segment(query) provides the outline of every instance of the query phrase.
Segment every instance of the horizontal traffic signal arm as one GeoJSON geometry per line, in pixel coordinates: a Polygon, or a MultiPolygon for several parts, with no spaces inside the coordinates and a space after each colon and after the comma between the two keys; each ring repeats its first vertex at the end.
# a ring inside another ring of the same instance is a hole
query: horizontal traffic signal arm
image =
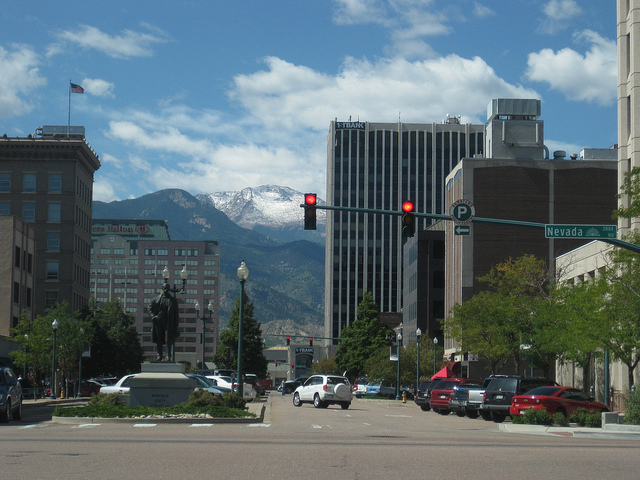
{"type": "MultiPolygon", "coordinates": [[[[364,213],[371,213],[401,216],[405,213],[401,209],[395,210],[370,209],[366,208],[346,207],[340,206],[316,205],[316,209],[357,212],[364,213]]],[[[489,223],[511,225],[544,229],[546,224],[535,222],[531,222],[512,220],[487,218],[479,217],[474,217],[472,223],[489,223]]],[[[633,244],[619,239],[600,238],[592,240],[597,240],[638,253],[640,253],[640,245],[633,244]]],[[[452,221],[451,215],[441,214],[413,212],[416,217],[420,217],[438,219],[452,221]]],[[[305,204],[301,204],[300,207],[305,207],[305,204]]]]}

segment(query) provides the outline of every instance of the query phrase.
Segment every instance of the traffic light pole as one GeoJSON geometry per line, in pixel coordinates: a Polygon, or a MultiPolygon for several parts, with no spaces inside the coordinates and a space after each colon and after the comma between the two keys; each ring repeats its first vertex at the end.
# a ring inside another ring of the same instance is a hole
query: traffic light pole
{"type": "MultiPolygon", "coordinates": [[[[314,208],[319,209],[360,213],[370,213],[401,216],[405,213],[400,210],[388,210],[348,207],[323,205],[323,206],[318,205],[314,208]]],[[[520,226],[525,227],[538,228],[544,230],[546,224],[536,222],[532,222],[502,219],[474,217],[471,223],[488,223],[520,226]]],[[[610,238],[594,238],[591,240],[597,240],[638,253],[640,253],[640,245],[635,244],[618,239],[610,238]]],[[[415,217],[419,217],[453,221],[450,215],[440,214],[412,212],[415,217]]],[[[306,207],[303,203],[300,207],[306,207]]]]}

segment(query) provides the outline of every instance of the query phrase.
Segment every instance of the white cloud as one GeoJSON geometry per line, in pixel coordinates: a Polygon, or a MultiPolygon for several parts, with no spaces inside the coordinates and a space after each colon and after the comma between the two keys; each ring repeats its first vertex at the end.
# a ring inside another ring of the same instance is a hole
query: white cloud
{"type": "Polygon", "coordinates": [[[553,34],[569,28],[571,24],[570,20],[580,15],[582,10],[575,0],[552,0],[543,6],[543,12],[545,16],[544,20],[540,23],[538,30],[540,33],[553,34]]]}
{"type": "Polygon", "coordinates": [[[476,1],[474,3],[474,15],[481,18],[483,17],[492,16],[496,15],[495,11],[494,11],[490,8],[476,1]]]}
{"type": "Polygon", "coordinates": [[[536,53],[529,54],[526,75],[532,81],[548,83],[550,88],[562,92],[569,100],[593,102],[603,105],[612,105],[616,99],[617,71],[617,60],[616,42],[602,37],[593,31],[586,30],[573,36],[577,42],[586,42],[591,48],[583,55],[569,48],[565,48],[556,52],[550,49],[544,49],[536,53]]]}
{"type": "Polygon", "coordinates": [[[389,22],[388,17],[386,13],[385,2],[378,0],[334,0],[336,6],[333,17],[335,23],[341,25],[345,25],[365,23],[374,23],[385,24],[389,22]]]}
{"type": "Polygon", "coordinates": [[[152,45],[156,43],[163,43],[167,41],[166,36],[161,33],[158,29],[154,30],[155,34],[134,32],[130,30],[125,30],[121,35],[110,35],[101,31],[95,27],[87,25],[80,25],[77,31],[66,30],[58,33],[57,36],[61,43],[51,45],[48,50],[48,56],[61,53],[66,50],[64,47],[66,43],[74,44],[86,49],[96,50],[114,58],[148,57],[153,55],[152,45]]]}
{"type": "Polygon", "coordinates": [[[96,96],[104,97],[108,97],[115,98],[113,91],[115,87],[113,83],[100,79],[94,79],[86,78],[82,80],[82,85],[85,90],[85,92],[96,96]]]}
{"type": "Polygon", "coordinates": [[[40,76],[39,67],[40,62],[36,52],[26,45],[13,45],[11,50],[7,50],[0,45],[0,118],[8,118],[25,114],[32,110],[33,106],[29,98],[33,91],[47,84],[46,79],[40,76]]]}

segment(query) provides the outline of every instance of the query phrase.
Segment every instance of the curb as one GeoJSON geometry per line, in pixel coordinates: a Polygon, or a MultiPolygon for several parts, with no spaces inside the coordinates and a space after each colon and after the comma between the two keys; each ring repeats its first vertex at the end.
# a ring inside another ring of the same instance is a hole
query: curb
{"type": "Polygon", "coordinates": [[[564,427],[554,427],[539,425],[525,425],[503,424],[498,424],[498,431],[508,433],[537,435],[560,436],[571,436],[575,438],[590,438],[613,439],[635,440],[640,441],[640,427],[636,427],[634,431],[628,430],[623,431],[610,429],[594,428],[564,427]]]}

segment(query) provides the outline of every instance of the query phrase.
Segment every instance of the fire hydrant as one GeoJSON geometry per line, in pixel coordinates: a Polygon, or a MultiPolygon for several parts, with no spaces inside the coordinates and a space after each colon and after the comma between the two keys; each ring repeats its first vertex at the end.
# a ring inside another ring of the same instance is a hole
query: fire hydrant
{"type": "Polygon", "coordinates": [[[406,396],[406,391],[403,391],[402,396],[402,403],[406,403],[406,399],[407,395],[406,396]]]}
{"type": "Polygon", "coordinates": [[[60,392],[60,398],[63,399],[65,398],[65,391],[64,387],[61,387],[60,392]]]}

